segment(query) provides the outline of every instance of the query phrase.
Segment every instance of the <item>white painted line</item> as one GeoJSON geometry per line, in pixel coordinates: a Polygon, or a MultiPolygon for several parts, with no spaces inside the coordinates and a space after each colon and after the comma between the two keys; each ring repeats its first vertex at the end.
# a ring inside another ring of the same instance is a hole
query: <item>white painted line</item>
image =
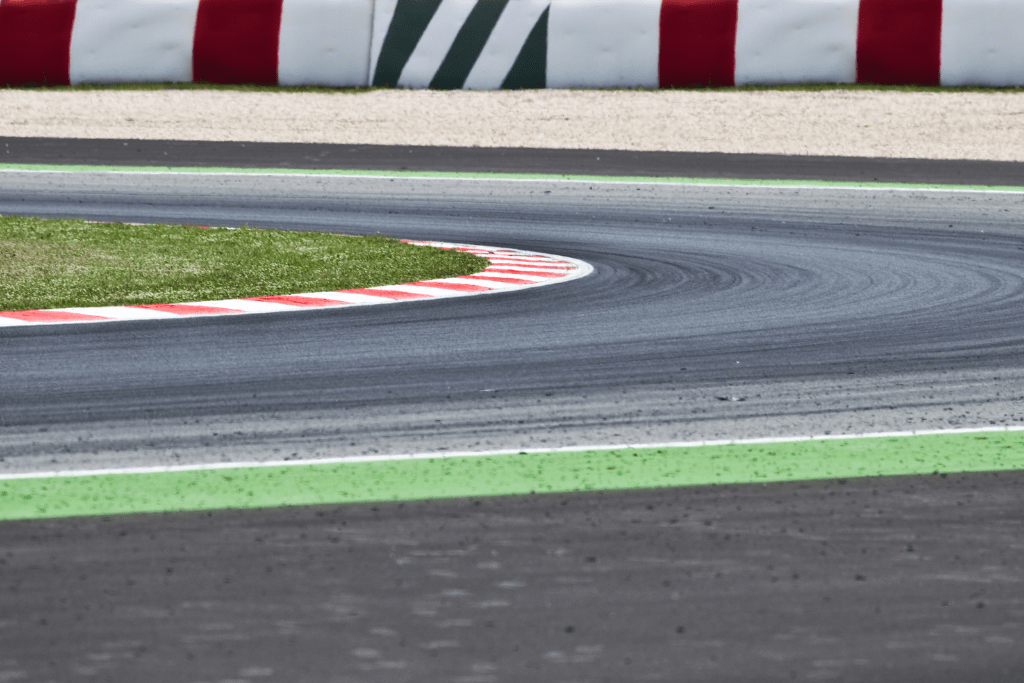
{"type": "Polygon", "coordinates": [[[0,480],[157,473],[271,467],[285,467],[336,464],[350,464],[412,460],[525,455],[533,454],[642,449],[687,448],[706,446],[778,444],[812,441],[848,440],[877,438],[1024,431],[1024,426],[987,426],[944,430],[901,431],[851,434],[804,435],[746,439],[679,442],[585,445],[553,448],[519,449],[356,456],[301,460],[251,461],[207,463],[189,465],[159,466],[86,470],[62,470],[22,473],[0,474],[0,480]]]}
{"type": "Polygon", "coordinates": [[[554,182],[577,185],[677,186],[686,187],[710,187],[755,189],[760,188],[769,189],[828,190],[875,192],[879,191],[946,193],[995,194],[1024,194],[1024,188],[992,189],[968,186],[910,187],[880,183],[864,187],[855,181],[823,181],[819,183],[798,181],[761,183],[756,180],[731,179],[727,182],[710,182],[706,179],[680,180],[670,177],[659,177],[628,179],[576,178],[543,177],[539,178],[504,177],[452,177],[421,175],[385,175],[358,173],[348,174],[288,172],[284,173],[264,172],[212,171],[207,172],[164,170],[98,170],[20,169],[0,168],[0,173],[91,173],[107,175],[184,175],[238,177],[277,177],[284,176],[353,178],[364,179],[434,181],[545,183],[554,182]]]}

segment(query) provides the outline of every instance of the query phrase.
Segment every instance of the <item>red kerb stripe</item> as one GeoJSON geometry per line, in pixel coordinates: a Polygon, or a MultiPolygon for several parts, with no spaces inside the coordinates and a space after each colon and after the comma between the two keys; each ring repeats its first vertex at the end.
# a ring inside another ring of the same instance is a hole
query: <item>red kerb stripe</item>
{"type": "Polygon", "coordinates": [[[398,300],[426,298],[432,298],[427,294],[413,293],[396,290],[381,290],[359,289],[351,289],[349,290],[336,290],[340,293],[352,293],[369,295],[398,300]]]}
{"type": "Polygon", "coordinates": [[[449,290],[470,292],[481,291],[489,291],[493,288],[477,285],[455,283],[448,283],[424,281],[409,283],[418,286],[432,287],[449,290]]]}
{"type": "Polygon", "coordinates": [[[891,85],[913,84],[918,85],[939,85],[940,67],[942,0],[861,0],[859,16],[857,62],[857,82],[891,85]]]}
{"type": "Polygon", "coordinates": [[[491,277],[480,275],[470,275],[468,276],[460,276],[469,279],[475,279],[499,282],[510,284],[519,284],[523,285],[538,284],[532,281],[505,277],[491,277]]]}
{"type": "Polygon", "coordinates": [[[151,304],[147,305],[136,305],[126,306],[129,308],[135,308],[153,310],[181,315],[207,315],[237,313],[241,313],[244,311],[233,309],[198,305],[178,304],[151,304]]]}
{"type": "Polygon", "coordinates": [[[260,297],[251,297],[244,299],[247,300],[271,303],[275,303],[299,307],[314,307],[337,306],[346,305],[350,302],[322,298],[287,295],[272,295],[260,297]]]}
{"type": "Polygon", "coordinates": [[[735,61],[735,41],[738,10],[738,0],[662,0],[660,23],[659,83],[661,87],[730,86],[734,84],[735,61]]]}
{"type": "Polygon", "coordinates": [[[216,83],[277,85],[277,63],[282,4],[283,0],[200,0],[196,23],[193,51],[193,80],[216,83]]]}
{"type": "Polygon", "coordinates": [[[112,318],[88,315],[70,312],[47,310],[27,310],[25,311],[18,311],[0,312],[0,317],[15,319],[30,322],[60,322],[109,320],[112,318]]]}
{"type": "Polygon", "coordinates": [[[70,43],[76,8],[75,0],[0,0],[0,85],[69,85],[70,43]]]}
{"type": "Polygon", "coordinates": [[[522,275],[526,275],[551,278],[556,277],[562,277],[563,273],[555,273],[539,271],[531,271],[503,268],[489,268],[482,272],[487,274],[496,273],[522,275]]]}

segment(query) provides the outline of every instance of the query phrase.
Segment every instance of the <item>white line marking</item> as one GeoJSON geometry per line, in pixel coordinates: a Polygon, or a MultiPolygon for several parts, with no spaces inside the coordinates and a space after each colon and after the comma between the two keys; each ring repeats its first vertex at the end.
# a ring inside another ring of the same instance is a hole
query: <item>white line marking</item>
{"type": "Polygon", "coordinates": [[[981,189],[969,186],[913,187],[880,184],[869,186],[858,186],[853,181],[848,185],[841,181],[820,181],[830,185],[797,181],[787,184],[762,184],[756,180],[730,179],[726,182],[715,182],[680,180],[670,177],[658,177],[621,180],[546,177],[538,178],[504,177],[479,177],[411,175],[384,175],[349,173],[286,172],[288,173],[215,171],[207,172],[185,171],[64,170],[48,169],[14,169],[0,168],[0,173],[91,173],[111,175],[185,175],[239,177],[276,177],[287,176],[316,177],[331,176],[345,178],[398,180],[406,179],[410,180],[488,182],[555,182],[575,184],[628,185],[674,185],[692,187],[735,187],[777,189],[795,189],[873,191],[997,194],[1024,194],[1024,189],[981,189]]]}
{"type": "Polygon", "coordinates": [[[512,456],[526,454],[559,453],[639,449],[690,448],[704,446],[747,445],[895,437],[1024,431],[1024,426],[992,426],[942,430],[901,431],[854,434],[803,435],[784,437],[770,437],[749,439],[577,446],[535,449],[447,452],[340,457],[303,460],[253,461],[207,463],[186,465],[118,468],[90,470],[65,470],[22,473],[0,474],[0,480],[155,473],[174,472],[338,464],[347,464],[432,459],[463,458],[494,456],[512,456]]]}

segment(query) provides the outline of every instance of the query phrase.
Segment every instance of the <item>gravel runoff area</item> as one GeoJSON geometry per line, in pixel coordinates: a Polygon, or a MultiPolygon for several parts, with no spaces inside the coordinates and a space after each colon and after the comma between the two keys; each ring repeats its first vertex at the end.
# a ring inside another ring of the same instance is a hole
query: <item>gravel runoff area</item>
{"type": "Polygon", "coordinates": [[[196,90],[115,91],[0,90],[0,136],[251,141],[643,150],[946,159],[1024,160],[1024,92],[771,91],[651,91],[549,90],[488,92],[379,90],[359,92],[314,93],[196,90]]]}

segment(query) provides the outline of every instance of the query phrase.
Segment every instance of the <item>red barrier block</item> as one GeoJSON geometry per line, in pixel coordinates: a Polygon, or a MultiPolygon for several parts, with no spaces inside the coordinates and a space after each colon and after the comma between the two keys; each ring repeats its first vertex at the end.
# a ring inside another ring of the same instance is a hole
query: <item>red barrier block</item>
{"type": "Polygon", "coordinates": [[[35,85],[69,85],[70,44],[76,6],[75,0],[0,0],[0,86],[35,85]]]}
{"type": "Polygon", "coordinates": [[[859,16],[857,55],[857,81],[885,85],[939,85],[942,11],[942,0],[861,0],[859,16]]]}
{"type": "Polygon", "coordinates": [[[193,52],[193,80],[213,83],[277,85],[279,33],[283,0],[200,0],[197,16],[193,52]]]}
{"type": "Polygon", "coordinates": [[[738,11],[738,0],[662,0],[660,20],[659,87],[730,86],[734,84],[736,31],[738,11]]]}

